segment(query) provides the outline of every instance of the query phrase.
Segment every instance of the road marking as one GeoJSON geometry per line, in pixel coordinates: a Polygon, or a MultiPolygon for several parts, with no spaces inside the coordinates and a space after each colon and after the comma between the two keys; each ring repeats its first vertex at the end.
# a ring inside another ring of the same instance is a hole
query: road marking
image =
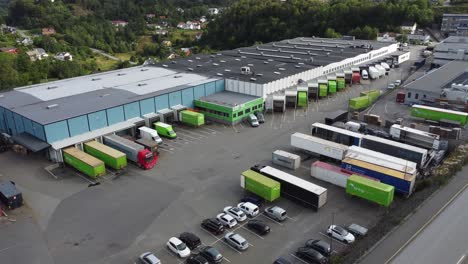
{"type": "Polygon", "coordinates": [[[236,249],[226,242],[222,240],[219,241],[221,242],[228,246],[235,251],[241,255],[242,255],[242,253],[236,249]]]}
{"type": "Polygon", "coordinates": [[[385,113],[388,113],[387,108],[387,104],[389,103],[386,103],[385,106],[385,113]]]}
{"type": "Polygon", "coordinates": [[[75,172],[75,176],[76,175],[80,177],[89,183],[94,184],[96,184],[96,182],[91,181],[91,180],[84,176],[79,173],[75,172]]]}
{"type": "Polygon", "coordinates": [[[182,134],[184,139],[185,137],[197,140],[202,140],[199,138],[197,138],[184,133],[182,134]]]}
{"type": "Polygon", "coordinates": [[[222,258],[229,262],[232,262],[230,260],[225,257],[222,258]]]}
{"type": "Polygon", "coordinates": [[[330,237],[335,241],[342,245],[347,246],[347,244],[342,242],[342,241],[339,240],[335,238],[325,234],[321,232],[318,233],[328,238],[330,238],[330,237]]]}
{"type": "Polygon", "coordinates": [[[208,132],[212,135],[220,133],[218,134],[224,134],[220,131],[219,131],[211,129],[204,127],[200,127],[196,129],[199,130],[207,130],[211,132],[208,132]]]}
{"type": "Polygon", "coordinates": [[[465,260],[466,255],[462,255],[461,257],[457,262],[457,264],[459,264],[463,263],[464,258],[465,260]]]}
{"type": "Polygon", "coordinates": [[[167,247],[166,245],[166,250],[170,255],[174,257],[179,257],[172,252],[172,251],[167,248],[167,247]]]}
{"type": "Polygon", "coordinates": [[[173,154],[174,152],[170,150],[168,150],[164,148],[160,148],[157,150],[161,150],[169,152],[173,154]]]}
{"type": "Polygon", "coordinates": [[[294,254],[290,254],[290,255],[303,263],[304,263],[308,264],[309,263],[305,261],[300,258],[294,254]]]}
{"type": "Polygon", "coordinates": [[[202,134],[201,134],[191,131],[184,129],[180,128],[177,130],[180,130],[184,132],[185,133],[191,134],[192,135],[197,136],[201,138],[207,138],[207,136],[202,134]]]}
{"type": "Polygon", "coordinates": [[[285,217],[291,220],[291,221],[296,222],[296,219],[292,218],[288,216],[285,217]]]}
{"type": "Polygon", "coordinates": [[[468,183],[467,183],[456,193],[455,194],[444,206],[437,211],[437,213],[432,216],[416,233],[397,250],[384,264],[387,264],[395,258],[401,251],[419,235],[434,219],[441,214],[443,210],[447,207],[468,187],[468,183]]]}
{"type": "Polygon", "coordinates": [[[201,227],[200,227],[203,231],[207,233],[216,239],[216,240],[213,244],[217,242],[220,238],[217,237],[207,230],[205,228],[201,227]]]}
{"type": "Polygon", "coordinates": [[[240,227],[242,228],[256,236],[263,240],[265,239],[261,236],[252,231],[247,228],[243,226],[240,227]]]}

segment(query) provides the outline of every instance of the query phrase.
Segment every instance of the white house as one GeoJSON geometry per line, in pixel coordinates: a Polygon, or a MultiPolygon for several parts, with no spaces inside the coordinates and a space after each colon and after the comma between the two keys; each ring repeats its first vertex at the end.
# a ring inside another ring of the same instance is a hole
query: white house
{"type": "Polygon", "coordinates": [[[377,41],[382,42],[392,42],[396,41],[396,34],[394,33],[385,32],[387,33],[379,34],[378,38],[377,36],[377,41]]]}
{"type": "Polygon", "coordinates": [[[210,15],[218,15],[219,13],[219,9],[217,8],[208,8],[208,11],[210,15]]]}
{"type": "Polygon", "coordinates": [[[418,25],[414,22],[406,22],[402,24],[401,27],[400,27],[403,32],[409,34],[414,34],[416,30],[417,26],[418,25]]]}
{"type": "Polygon", "coordinates": [[[31,61],[33,61],[45,59],[49,57],[49,56],[46,51],[42,48],[36,48],[30,51],[26,52],[29,57],[30,57],[31,61]]]}
{"type": "Polygon", "coordinates": [[[55,55],[55,59],[62,61],[71,61],[73,60],[72,55],[68,52],[60,52],[55,55]]]}

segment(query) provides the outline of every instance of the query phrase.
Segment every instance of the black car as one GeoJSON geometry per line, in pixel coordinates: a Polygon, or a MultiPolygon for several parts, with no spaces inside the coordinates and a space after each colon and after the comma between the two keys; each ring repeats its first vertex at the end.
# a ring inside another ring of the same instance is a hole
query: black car
{"type": "Polygon", "coordinates": [[[251,220],[247,223],[247,227],[252,230],[261,235],[265,235],[270,232],[270,227],[264,222],[260,220],[251,220]]]}
{"type": "Polygon", "coordinates": [[[201,255],[199,254],[195,254],[197,255],[192,255],[187,259],[185,263],[188,264],[209,264],[208,260],[201,255]]]}
{"type": "Polygon", "coordinates": [[[185,233],[180,234],[179,239],[183,242],[192,250],[200,246],[201,245],[201,241],[200,238],[195,235],[195,234],[187,232],[183,232],[185,233]]]}
{"type": "Polygon", "coordinates": [[[288,260],[282,257],[281,257],[277,259],[276,259],[274,263],[272,264],[291,264],[293,263],[288,260]]]}
{"type": "Polygon", "coordinates": [[[257,117],[259,123],[264,123],[265,121],[265,120],[264,116],[262,112],[256,112],[255,114],[257,117]]]}
{"type": "Polygon", "coordinates": [[[302,259],[309,263],[313,263],[326,264],[328,263],[327,259],[324,256],[314,249],[306,247],[301,247],[300,249],[299,247],[296,253],[297,256],[302,259]]]}
{"type": "Polygon", "coordinates": [[[216,235],[222,234],[223,233],[225,229],[223,225],[220,221],[215,218],[209,218],[202,221],[201,226],[208,231],[216,235]]]}
{"type": "Polygon", "coordinates": [[[249,202],[254,204],[258,206],[259,207],[261,207],[263,203],[263,200],[261,198],[254,196],[247,196],[243,198],[239,201],[242,202],[249,202]]]}
{"type": "Polygon", "coordinates": [[[330,256],[331,252],[331,249],[330,244],[327,243],[327,242],[320,240],[310,239],[312,240],[308,240],[305,244],[306,247],[315,249],[316,250],[320,253],[325,256],[330,256]]]}
{"type": "Polygon", "coordinates": [[[210,263],[221,263],[223,259],[223,257],[218,250],[213,247],[209,246],[204,246],[206,247],[201,248],[199,254],[205,258],[210,263]]]}

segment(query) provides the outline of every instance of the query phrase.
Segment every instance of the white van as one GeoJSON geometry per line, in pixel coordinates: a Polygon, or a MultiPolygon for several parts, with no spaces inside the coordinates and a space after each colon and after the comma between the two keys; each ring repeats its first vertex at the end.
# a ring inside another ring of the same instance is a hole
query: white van
{"type": "Polygon", "coordinates": [[[146,127],[141,127],[137,129],[139,129],[140,135],[141,138],[150,140],[154,141],[159,144],[160,144],[163,142],[161,138],[159,136],[156,130],[146,127]]]}
{"type": "Polygon", "coordinates": [[[362,76],[361,76],[363,80],[368,80],[369,78],[369,76],[367,70],[362,70],[362,76]]]}
{"type": "Polygon", "coordinates": [[[252,127],[256,127],[260,125],[259,124],[257,117],[253,114],[251,114],[248,116],[248,120],[250,124],[252,127]]]}

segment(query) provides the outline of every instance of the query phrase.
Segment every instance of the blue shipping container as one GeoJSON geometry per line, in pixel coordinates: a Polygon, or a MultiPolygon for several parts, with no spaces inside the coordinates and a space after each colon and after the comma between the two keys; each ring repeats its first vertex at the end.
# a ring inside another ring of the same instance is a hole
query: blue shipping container
{"type": "Polygon", "coordinates": [[[380,182],[390,185],[395,187],[395,191],[408,195],[412,194],[412,189],[413,185],[411,181],[403,180],[405,179],[398,178],[378,172],[374,171],[373,170],[352,164],[347,163],[343,161],[341,167],[347,170],[368,176],[380,180],[380,182]]]}

